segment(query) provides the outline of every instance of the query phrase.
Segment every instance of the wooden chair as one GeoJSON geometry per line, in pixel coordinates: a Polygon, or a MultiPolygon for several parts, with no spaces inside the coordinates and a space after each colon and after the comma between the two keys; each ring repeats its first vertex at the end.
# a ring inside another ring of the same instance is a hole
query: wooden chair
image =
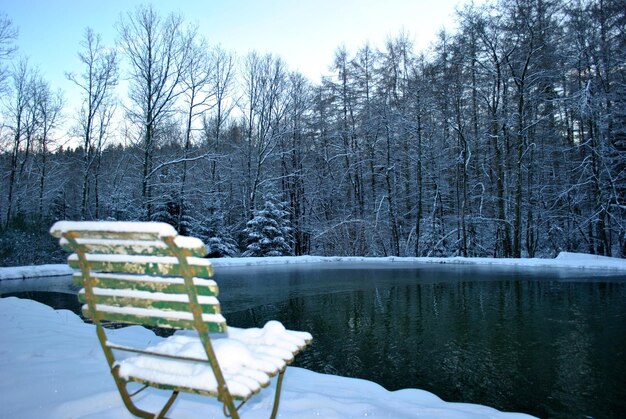
{"type": "Polygon", "coordinates": [[[270,378],[278,374],[272,417],[276,417],[285,368],[312,339],[310,333],[285,330],[279,322],[268,322],[264,328],[240,329],[228,326],[220,311],[217,284],[211,279],[213,272],[210,261],[201,257],[205,255],[204,244],[199,239],[179,236],[172,226],[162,223],[122,222],[81,222],[59,221],[51,229],[51,234],[60,239],[60,244],[67,250],[74,252],[68,259],[70,267],[78,270],[73,280],[84,287],[79,293],[79,298],[84,304],[83,313],[95,323],[97,335],[119,392],[127,409],[134,415],[145,418],[164,417],[180,392],[216,397],[222,402],[225,415],[239,418],[238,409],[251,397],[270,384],[270,378]],[[119,322],[188,330],[193,332],[179,332],[150,348],[137,348],[114,343],[107,336],[106,322],[119,322]],[[160,412],[150,413],[137,406],[132,398],[148,387],[173,391],[160,412]],[[142,387],[131,393],[128,383],[139,383],[142,387]],[[241,402],[236,408],[234,400],[241,402]]]}

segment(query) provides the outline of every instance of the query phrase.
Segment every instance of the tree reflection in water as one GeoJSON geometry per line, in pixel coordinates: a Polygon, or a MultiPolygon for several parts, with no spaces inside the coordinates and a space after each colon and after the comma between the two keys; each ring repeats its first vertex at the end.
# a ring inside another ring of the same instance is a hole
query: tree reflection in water
{"type": "MultiPolygon", "coordinates": [[[[543,417],[571,417],[575,416],[620,417],[626,410],[626,391],[622,383],[626,372],[626,277],[605,278],[607,282],[585,282],[541,275],[507,274],[482,272],[480,277],[459,276],[458,271],[439,270],[436,282],[428,273],[421,276],[419,270],[358,269],[350,273],[361,280],[345,279],[348,272],[324,270],[328,287],[310,295],[276,297],[270,303],[228,313],[229,324],[246,327],[257,326],[271,319],[277,319],[294,329],[311,331],[315,344],[297,358],[296,365],[317,371],[372,380],[391,390],[413,387],[431,391],[445,400],[486,404],[507,411],[520,411],[543,417]],[[346,282],[355,285],[354,290],[346,289],[346,282]]],[[[275,271],[266,278],[269,283],[280,282],[275,271]]],[[[310,294],[305,283],[296,294],[310,294]]],[[[314,272],[309,281],[319,281],[314,272]]]]}

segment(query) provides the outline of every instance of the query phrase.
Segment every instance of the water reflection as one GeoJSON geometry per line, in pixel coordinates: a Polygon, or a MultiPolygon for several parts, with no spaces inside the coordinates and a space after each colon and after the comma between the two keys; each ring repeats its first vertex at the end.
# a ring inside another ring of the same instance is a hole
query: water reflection
{"type": "MultiPolygon", "coordinates": [[[[285,296],[279,290],[281,271],[258,271],[254,282],[265,286],[248,285],[248,294],[259,292],[269,303],[232,311],[226,315],[230,324],[248,327],[276,318],[293,328],[310,331],[315,338],[314,346],[299,356],[296,364],[316,371],[363,378],[377,382],[391,390],[412,387],[428,389],[446,400],[481,403],[505,410],[526,412],[542,417],[623,417],[626,412],[626,392],[623,378],[626,374],[626,284],[623,277],[611,282],[581,282],[572,278],[541,278],[533,274],[480,272],[481,280],[458,278],[457,270],[437,270],[438,281],[433,281],[433,271],[371,269],[354,271],[355,278],[343,270],[323,270],[312,273],[306,280],[315,282],[320,275],[326,277],[324,291],[312,283],[291,284],[290,295],[285,296]],[[276,285],[277,294],[267,294],[276,285]]],[[[225,297],[229,287],[240,288],[237,277],[225,271],[221,282],[225,297]]]]}
{"type": "Polygon", "coordinates": [[[77,314],[80,312],[81,304],[79,302],[75,293],[70,294],[57,291],[36,291],[38,290],[30,291],[18,290],[20,291],[2,292],[0,295],[3,298],[15,296],[19,298],[28,299],[41,302],[55,309],[65,309],[70,310],[77,314]]]}

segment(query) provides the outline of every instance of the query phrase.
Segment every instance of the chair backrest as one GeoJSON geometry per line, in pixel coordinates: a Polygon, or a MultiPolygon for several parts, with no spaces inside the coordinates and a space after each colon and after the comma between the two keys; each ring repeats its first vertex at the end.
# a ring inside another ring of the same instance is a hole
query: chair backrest
{"type": "Polygon", "coordinates": [[[164,223],[122,222],[82,222],[60,221],[51,226],[51,234],[59,239],[65,249],[74,252],[68,259],[70,267],[81,270],[74,274],[74,281],[83,288],[79,293],[79,298],[84,304],[83,313],[95,322],[110,321],[213,332],[226,332],[226,322],[220,311],[217,284],[211,279],[213,272],[210,261],[201,257],[205,255],[205,247],[200,239],[178,236],[174,228],[164,223]]]}

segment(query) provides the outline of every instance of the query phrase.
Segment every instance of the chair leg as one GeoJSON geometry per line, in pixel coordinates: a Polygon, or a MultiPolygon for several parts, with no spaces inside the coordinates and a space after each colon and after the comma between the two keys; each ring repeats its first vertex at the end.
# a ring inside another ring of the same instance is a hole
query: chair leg
{"type": "Polygon", "coordinates": [[[150,419],[164,419],[166,414],[170,409],[175,401],[180,392],[174,390],[170,397],[166,403],[158,414],[151,413],[141,409],[136,406],[132,399],[132,395],[129,394],[126,388],[125,383],[120,383],[122,387],[118,386],[120,394],[126,407],[132,414],[141,418],[150,419]]]}
{"type": "Polygon", "coordinates": [[[156,416],[156,419],[163,419],[168,410],[169,410],[177,397],[179,393],[178,391],[174,391],[170,397],[168,401],[164,406],[160,413],[156,416]]]}
{"type": "Polygon", "coordinates": [[[154,418],[154,414],[143,410],[137,407],[131,400],[132,395],[128,391],[126,387],[127,382],[119,376],[119,366],[115,366],[115,359],[112,350],[107,345],[107,340],[105,330],[98,320],[96,323],[96,332],[104,354],[115,382],[116,386],[125,406],[130,413],[140,418],[150,419],[154,418]]]}
{"type": "Polygon", "coordinates": [[[282,383],[286,366],[285,369],[280,372],[277,381],[275,395],[274,403],[270,419],[275,419],[278,409],[279,406],[282,387],[282,383]]]}
{"type": "Polygon", "coordinates": [[[134,404],[128,391],[126,387],[127,383],[117,376],[116,371],[113,374],[116,385],[118,389],[119,393],[122,398],[124,404],[129,412],[134,415],[138,417],[146,419],[150,419],[154,418],[154,414],[146,411],[139,408],[134,404]]]}
{"type": "Polygon", "coordinates": [[[243,406],[246,401],[245,400],[238,405],[240,406],[236,406],[233,412],[235,413],[231,413],[228,407],[225,403],[222,403],[223,413],[225,417],[235,419],[239,419],[239,415],[238,413],[239,409],[243,406]]]}

